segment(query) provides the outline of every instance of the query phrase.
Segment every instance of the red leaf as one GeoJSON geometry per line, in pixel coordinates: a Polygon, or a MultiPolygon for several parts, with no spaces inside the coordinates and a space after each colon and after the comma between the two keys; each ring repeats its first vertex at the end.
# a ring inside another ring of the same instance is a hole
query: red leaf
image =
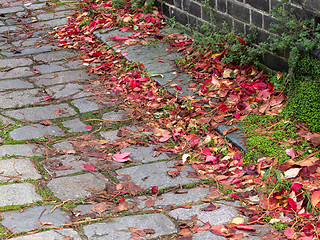
{"type": "Polygon", "coordinates": [[[181,86],[177,86],[175,87],[179,90],[182,90],[182,87],[181,86]]]}
{"type": "Polygon", "coordinates": [[[119,41],[123,41],[129,39],[125,37],[114,36],[110,38],[114,39],[112,40],[119,41]]]}
{"type": "Polygon", "coordinates": [[[153,194],[157,193],[158,189],[158,186],[153,186],[151,190],[152,191],[152,195],[153,194]]]}
{"type": "Polygon", "coordinates": [[[284,231],[284,235],[288,238],[292,238],[294,236],[295,232],[293,228],[291,227],[289,227],[284,231]]]}
{"type": "Polygon", "coordinates": [[[91,165],[83,164],[84,168],[88,170],[93,171],[95,170],[95,166],[91,165]]]}
{"type": "Polygon", "coordinates": [[[251,226],[244,224],[237,224],[239,225],[235,225],[234,227],[240,230],[245,230],[254,232],[257,230],[251,226]]]}
{"type": "Polygon", "coordinates": [[[159,142],[165,142],[173,136],[170,135],[163,135],[163,137],[159,139],[159,142]]]}
{"type": "Polygon", "coordinates": [[[291,187],[291,191],[297,191],[301,189],[303,185],[299,183],[293,183],[291,187]]]}
{"type": "Polygon", "coordinates": [[[88,125],[87,124],[86,129],[90,129],[88,130],[92,129],[92,126],[88,125]]]}
{"type": "Polygon", "coordinates": [[[212,211],[220,208],[220,206],[219,205],[215,205],[211,203],[207,206],[208,207],[202,208],[199,210],[206,211],[212,211]]]}
{"type": "Polygon", "coordinates": [[[122,52],[122,56],[127,56],[128,54],[128,52],[124,52],[123,54],[122,52]]]}
{"type": "Polygon", "coordinates": [[[114,154],[112,157],[114,161],[122,163],[123,162],[131,161],[131,159],[126,157],[128,157],[128,156],[132,154],[132,153],[127,152],[123,153],[117,152],[119,153],[114,154]]]}
{"type": "Polygon", "coordinates": [[[297,203],[291,198],[287,198],[287,200],[292,209],[295,211],[297,210],[297,203]]]}
{"type": "Polygon", "coordinates": [[[315,191],[312,195],[311,198],[311,202],[313,206],[316,206],[320,201],[320,190],[317,190],[319,191],[315,191]]]}

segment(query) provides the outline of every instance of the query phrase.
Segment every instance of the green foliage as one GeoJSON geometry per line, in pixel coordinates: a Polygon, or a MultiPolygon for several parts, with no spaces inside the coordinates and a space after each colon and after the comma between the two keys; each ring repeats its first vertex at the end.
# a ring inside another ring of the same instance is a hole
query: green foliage
{"type": "Polygon", "coordinates": [[[296,133],[298,130],[294,123],[280,117],[270,116],[250,115],[245,118],[242,124],[246,131],[248,135],[246,139],[246,145],[250,152],[246,154],[245,163],[250,163],[250,158],[254,156],[258,158],[265,157],[271,157],[278,158],[278,163],[283,163],[291,158],[286,154],[285,150],[294,147],[296,151],[300,153],[300,157],[298,157],[294,160],[299,160],[307,156],[311,153],[317,151],[313,149],[307,141],[299,139],[299,137],[296,133]]]}
{"type": "Polygon", "coordinates": [[[144,12],[146,13],[151,12],[155,2],[155,0],[129,0],[131,1],[125,0],[112,0],[112,4],[115,8],[120,9],[122,8],[126,5],[130,6],[133,11],[137,11],[140,9],[144,12]]]}
{"type": "Polygon", "coordinates": [[[201,33],[194,30],[192,33],[192,36],[196,44],[193,45],[194,49],[201,52],[205,50],[209,49],[216,53],[223,53],[221,60],[224,63],[230,63],[238,65],[245,65],[249,63],[258,63],[259,56],[262,54],[261,49],[257,48],[252,45],[252,40],[256,36],[246,34],[238,33],[234,30],[230,30],[227,24],[223,22],[222,27],[218,27],[218,25],[213,26],[205,23],[201,27],[201,33]]]}
{"type": "Polygon", "coordinates": [[[297,62],[293,68],[293,73],[291,77],[288,82],[288,102],[284,111],[285,115],[289,118],[294,118],[308,124],[310,129],[316,131],[320,131],[320,65],[320,61],[312,58],[307,54],[306,54],[297,62]]]}
{"type": "Polygon", "coordinates": [[[289,0],[282,0],[280,4],[273,9],[272,14],[279,22],[271,25],[272,31],[277,34],[269,38],[267,42],[261,43],[260,47],[269,51],[276,52],[284,55],[288,55],[289,73],[284,77],[277,79],[274,75],[271,79],[277,90],[285,90],[288,96],[288,102],[284,110],[286,118],[295,119],[307,123],[311,130],[320,131],[320,115],[319,111],[320,107],[320,61],[310,58],[310,51],[320,47],[320,25],[315,26],[314,19],[306,20],[300,19],[291,6],[289,0]]]}

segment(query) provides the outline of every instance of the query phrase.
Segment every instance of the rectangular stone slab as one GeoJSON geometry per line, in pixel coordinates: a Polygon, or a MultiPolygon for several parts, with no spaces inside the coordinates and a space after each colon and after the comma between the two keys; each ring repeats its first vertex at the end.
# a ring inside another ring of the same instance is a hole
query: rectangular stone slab
{"type": "Polygon", "coordinates": [[[25,159],[27,158],[21,159],[8,159],[0,160],[0,182],[4,182],[20,180],[29,179],[39,179],[42,177],[37,171],[30,159],[25,159]]]}
{"type": "Polygon", "coordinates": [[[126,168],[115,171],[118,175],[117,179],[121,179],[123,177],[120,175],[129,175],[132,181],[136,184],[141,184],[142,189],[146,189],[150,188],[154,186],[158,186],[159,188],[168,187],[172,187],[199,181],[198,179],[190,178],[187,177],[189,171],[193,171],[193,169],[188,166],[180,172],[179,176],[173,178],[166,173],[170,170],[173,171],[177,171],[177,168],[169,168],[173,166],[176,161],[163,161],[161,162],[157,162],[149,164],[145,164],[126,168]]]}
{"type": "Polygon", "coordinates": [[[17,184],[12,184],[4,185],[0,186],[0,207],[12,205],[21,205],[33,203],[43,199],[40,195],[36,193],[35,187],[30,183],[19,183],[17,184]]]}
{"type": "Polygon", "coordinates": [[[84,232],[88,239],[93,240],[103,239],[118,240],[128,240],[132,239],[130,235],[132,235],[128,228],[143,229],[152,229],[156,232],[152,236],[152,240],[160,236],[165,235],[173,234],[177,232],[176,228],[172,221],[166,216],[160,213],[155,213],[153,214],[149,214],[132,216],[128,216],[120,218],[111,219],[109,222],[103,223],[97,223],[89,225],[84,227],[84,232]]]}
{"type": "Polygon", "coordinates": [[[68,104],[59,104],[57,105],[52,105],[36,107],[27,108],[8,111],[4,112],[4,114],[15,119],[25,121],[38,121],[50,119],[56,119],[62,117],[66,117],[71,116],[76,114],[75,110],[71,108],[68,104]],[[58,111],[62,114],[57,114],[54,112],[58,111]]]}

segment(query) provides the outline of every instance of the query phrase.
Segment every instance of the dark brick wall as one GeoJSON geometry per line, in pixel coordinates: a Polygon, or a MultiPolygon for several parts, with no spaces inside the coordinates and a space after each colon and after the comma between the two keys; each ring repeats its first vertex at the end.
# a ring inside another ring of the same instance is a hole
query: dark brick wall
{"type": "MultiPolygon", "coordinates": [[[[250,33],[250,26],[255,26],[258,30],[258,42],[266,40],[270,34],[270,27],[272,23],[276,23],[276,21],[271,15],[271,11],[273,7],[280,3],[280,0],[206,0],[208,1],[215,18],[215,23],[220,26],[224,20],[228,25],[239,32],[250,33]]],[[[203,5],[202,0],[157,0],[157,5],[165,16],[170,18],[174,17],[179,22],[184,25],[189,25],[193,27],[197,27],[203,22],[210,22],[210,18],[208,14],[208,9],[203,5]]],[[[297,16],[308,19],[315,18],[316,22],[320,23],[320,0],[291,0],[292,6],[296,11],[297,16]]]]}

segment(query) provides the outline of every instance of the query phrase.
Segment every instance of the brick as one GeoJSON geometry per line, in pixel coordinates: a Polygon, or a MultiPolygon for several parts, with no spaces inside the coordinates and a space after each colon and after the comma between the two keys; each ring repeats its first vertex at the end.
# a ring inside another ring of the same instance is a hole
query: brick
{"type": "MultiPolygon", "coordinates": [[[[257,43],[265,42],[268,38],[270,34],[267,32],[263,30],[259,29],[257,29],[258,33],[257,37],[256,42],[257,43]]],[[[246,32],[247,34],[251,34],[253,32],[250,30],[250,26],[247,25],[246,28],[246,32]]]]}
{"type": "Polygon", "coordinates": [[[211,12],[207,7],[203,6],[202,7],[202,16],[201,18],[206,21],[209,22],[211,22],[212,21],[211,16],[211,12]]]}
{"type": "Polygon", "coordinates": [[[245,27],[244,23],[240,22],[241,21],[234,20],[234,28],[236,31],[236,32],[240,33],[244,33],[245,31],[245,27]]]}
{"type": "Polygon", "coordinates": [[[288,71],[288,65],[287,61],[283,58],[271,53],[267,52],[266,52],[263,57],[263,64],[268,67],[276,71],[288,71]]]}
{"type": "Polygon", "coordinates": [[[226,8],[227,1],[225,0],[217,0],[217,9],[222,12],[226,12],[227,6],[226,8]]]}
{"type": "Polygon", "coordinates": [[[189,0],[185,0],[183,5],[183,9],[187,12],[191,14],[200,18],[201,18],[201,6],[197,3],[193,1],[189,0]]]}
{"type": "Polygon", "coordinates": [[[190,27],[195,28],[196,28],[200,26],[198,23],[197,18],[191,15],[189,15],[189,19],[188,24],[189,22],[190,27]]]}
{"type": "Polygon", "coordinates": [[[231,17],[228,15],[227,15],[217,12],[214,13],[214,18],[216,23],[218,26],[222,26],[222,23],[226,22],[228,26],[232,27],[232,23],[233,23],[232,17],[231,17]]]}
{"type": "Polygon", "coordinates": [[[269,12],[269,0],[246,0],[246,3],[257,9],[267,12],[269,12]]]}
{"type": "Polygon", "coordinates": [[[242,5],[236,3],[230,2],[228,2],[228,4],[227,13],[237,19],[246,23],[250,23],[250,10],[242,5]]]}
{"type": "Polygon", "coordinates": [[[272,27],[272,24],[276,24],[280,22],[276,19],[270,16],[266,15],[263,16],[264,22],[264,29],[268,31],[270,31],[272,27]]]}
{"type": "Polygon", "coordinates": [[[251,23],[255,26],[261,28],[262,28],[262,19],[263,17],[261,13],[257,12],[252,10],[251,13],[251,23]]]}
{"type": "Polygon", "coordinates": [[[173,0],[165,0],[166,3],[172,5],[174,4],[173,0]]]}
{"type": "Polygon", "coordinates": [[[184,25],[186,25],[188,22],[188,17],[185,13],[178,9],[172,9],[172,16],[175,16],[176,20],[180,23],[184,25]]]}
{"type": "Polygon", "coordinates": [[[182,0],[175,0],[175,7],[180,8],[178,9],[182,9],[182,0]]]}

